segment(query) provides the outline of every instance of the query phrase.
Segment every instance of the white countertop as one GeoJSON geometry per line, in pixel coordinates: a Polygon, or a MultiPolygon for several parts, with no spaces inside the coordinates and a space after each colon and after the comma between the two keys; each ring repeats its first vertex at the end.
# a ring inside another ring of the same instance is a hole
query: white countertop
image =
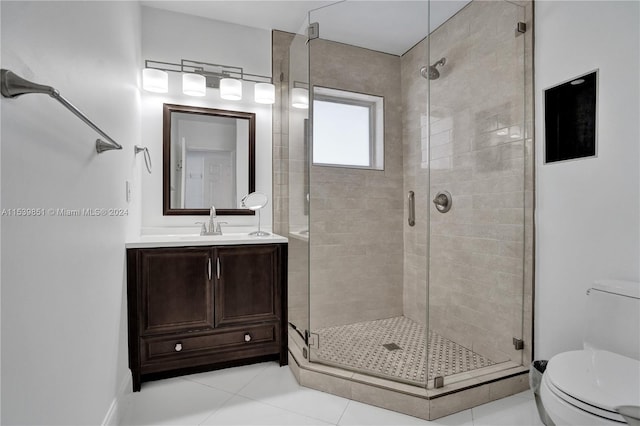
{"type": "Polygon", "coordinates": [[[161,234],[145,234],[129,240],[125,244],[125,248],[149,248],[172,247],[201,246],[228,245],[261,244],[288,243],[288,239],[276,234],[271,234],[268,236],[254,236],[250,235],[246,232],[229,232],[222,235],[210,236],[201,236],[198,234],[185,234],[181,233],[161,234]]]}

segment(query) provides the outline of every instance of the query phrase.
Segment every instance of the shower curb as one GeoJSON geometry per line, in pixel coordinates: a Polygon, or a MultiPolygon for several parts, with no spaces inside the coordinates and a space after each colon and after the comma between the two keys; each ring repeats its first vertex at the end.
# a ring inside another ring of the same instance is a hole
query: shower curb
{"type": "Polygon", "coordinates": [[[346,398],[427,420],[432,420],[528,390],[528,367],[517,366],[478,377],[447,384],[444,388],[432,389],[396,382],[338,368],[310,362],[303,357],[301,346],[294,336],[289,335],[289,367],[300,385],[346,398]]]}

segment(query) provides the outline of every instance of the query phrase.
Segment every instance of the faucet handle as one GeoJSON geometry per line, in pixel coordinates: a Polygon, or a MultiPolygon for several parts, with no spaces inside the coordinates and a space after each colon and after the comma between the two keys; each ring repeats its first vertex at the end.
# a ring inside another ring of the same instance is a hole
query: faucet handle
{"type": "Polygon", "coordinates": [[[197,224],[201,224],[200,236],[201,235],[205,235],[207,232],[206,223],[204,222],[194,222],[197,224]]]}
{"type": "Polygon", "coordinates": [[[215,223],[217,224],[216,225],[215,232],[218,233],[222,234],[221,228],[221,224],[226,224],[229,222],[219,221],[215,223]]]}

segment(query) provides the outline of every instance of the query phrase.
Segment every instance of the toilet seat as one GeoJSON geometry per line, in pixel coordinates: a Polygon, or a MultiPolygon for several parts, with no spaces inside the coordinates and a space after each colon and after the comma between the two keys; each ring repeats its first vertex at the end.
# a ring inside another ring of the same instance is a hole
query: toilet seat
{"type": "Polygon", "coordinates": [[[640,405],[640,361],[607,351],[593,350],[582,350],[562,353],[551,359],[544,374],[544,380],[546,385],[555,396],[574,407],[595,416],[616,422],[625,423],[624,419],[616,412],[615,407],[623,405],[640,405]]]}

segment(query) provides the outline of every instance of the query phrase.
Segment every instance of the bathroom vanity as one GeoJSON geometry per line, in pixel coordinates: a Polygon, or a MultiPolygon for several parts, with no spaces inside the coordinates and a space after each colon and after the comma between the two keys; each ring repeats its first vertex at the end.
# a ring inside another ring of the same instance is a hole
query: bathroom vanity
{"type": "Polygon", "coordinates": [[[269,359],[279,360],[280,365],[287,365],[287,239],[279,236],[255,237],[238,234],[212,237],[190,236],[148,236],[127,244],[129,363],[133,378],[133,390],[138,391],[144,381],[243,364],[269,359]]]}

